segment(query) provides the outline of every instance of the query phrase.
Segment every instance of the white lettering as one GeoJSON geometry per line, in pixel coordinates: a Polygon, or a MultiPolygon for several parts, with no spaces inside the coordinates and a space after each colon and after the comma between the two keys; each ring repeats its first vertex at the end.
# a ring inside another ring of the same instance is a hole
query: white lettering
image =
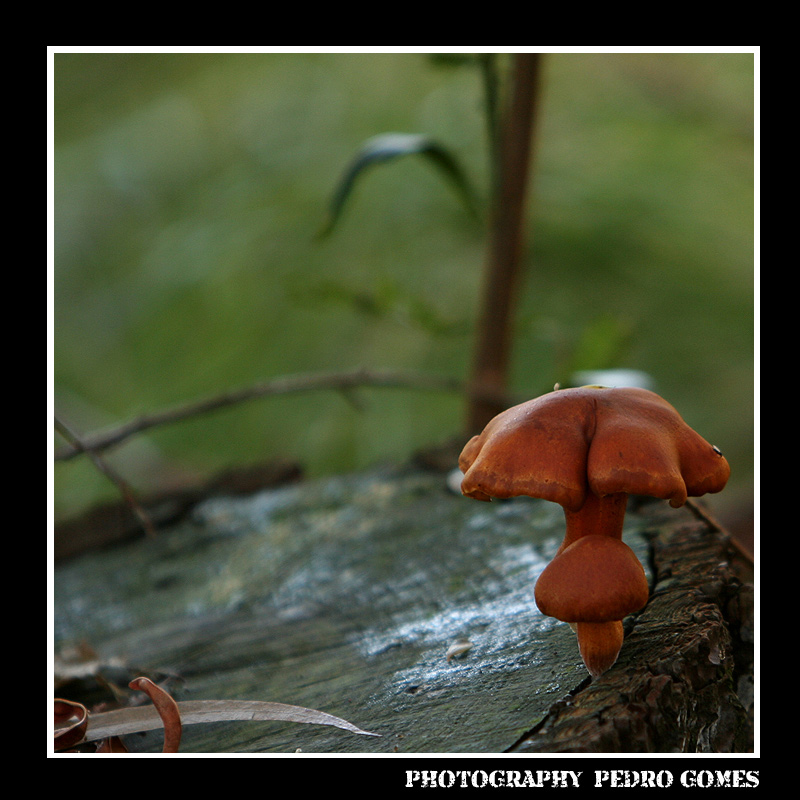
{"type": "Polygon", "coordinates": [[[749,770],[689,770],[681,773],[680,781],[683,786],[689,788],[715,788],[742,787],[749,788],[758,786],[759,782],[758,772],[749,770]]]}
{"type": "Polygon", "coordinates": [[[672,774],[665,769],[658,772],[646,770],[635,771],[623,770],[596,770],[594,787],[598,788],[602,787],[621,788],[665,788],[671,786],[673,779],[672,774]]]}

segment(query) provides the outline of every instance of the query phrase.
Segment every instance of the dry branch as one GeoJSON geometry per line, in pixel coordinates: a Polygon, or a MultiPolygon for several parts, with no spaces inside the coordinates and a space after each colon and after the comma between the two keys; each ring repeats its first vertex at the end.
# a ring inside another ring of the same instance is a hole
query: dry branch
{"type": "Polygon", "coordinates": [[[91,448],[61,419],[56,415],[54,422],[56,428],[63,437],[79,452],[88,452],[89,456],[99,471],[107,477],[117,488],[127,504],[139,521],[146,533],[151,536],[155,535],[154,525],[136,498],[133,491],[127,482],[91,448]]]}
{"type": "Polygon", "coordinates": [[[456,379],[420,373],[396,371],[376,371],[359,369],[348,372],[326,372],[302,374],[277,378],[201,400],[140,416],[109,430],[83,436],[78,442],[74,441],[58,450],[55,455],[55,461],[64,461],[86,452],[96,453],[118,444],[134,435],[150,429],[226,408],[244,402],[263,397],[321,390],[332,390],[344,392],[361,387],[384,388],[402,388],[429,391],[452,392],[464,392],[463,384],[456,379]]]}
{"type": "MultiPolygon", "coordinates": [[[[472,371],[472,384],[492,389],[496,395],[504,393],[508,382],[514,307],[520,280],[527,188],[533,142],[534,119],[538,97],[539,75],[541,58],[539,54],[523,53],[514,56],[509,102],[501,120],[494,120],[500,127],[494,153],[491,221],[486,265],[472,371]]],[[[504,409],[490,399],[473,396],[468,412],[467,426],[470,433],[479,432],[491,418],[504,409]]]]}

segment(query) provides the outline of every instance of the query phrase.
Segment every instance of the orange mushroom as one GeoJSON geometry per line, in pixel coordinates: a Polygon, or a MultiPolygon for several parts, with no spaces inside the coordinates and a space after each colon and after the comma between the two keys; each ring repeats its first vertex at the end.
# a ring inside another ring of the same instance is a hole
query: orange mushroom
{"type": "MultiPolygon", "coordinates": [[[[463,495],[482,501],[526,495],[559,503],[564,509],[567,533],[552,564],[581,538],[602,536],[621,540],[628,494],[645,495],[668,500],[673,507],[681,507],[689,497],[722,491],[731,471],[720,451],[696,433],[667,401],[649,390],[637,388],[612,388],[588,386],[555,391],[508,409],[491,420],[481,433],[468,441],[459,457],[459,466],[464,475],[461,486],[463,495]]],[[[594,622],[609,623],[607,619],[590,620],[586,608],[576,622],[580,626],[594,622]]],[[[586,558],[591,551],[600,552],[595,546],[580,551],[586,558]]],[[[596,604],[601,593],[599,581],[593,595],[596,604]]],[[[636,598],[641,599],[641,580],[637,580],[636,598]]],[[[647,597],[637,608],[626,611],[614,621],[643,606],[647,597]]],[[[609,566],[607,582],[614,583],[612,570],[609,566]]],[[[616,635],[621,646],[621,623],[616,635]]],[[[566,563],[581,564],[575,557],[566,563]]]]}
{"type": "Polygon", "coordinates": [[[571,624],[576,631],[581,656],[590,674],[595,678],[604,672],[615,662],[622,645],[623,635],[622,618],[643,608],[649,598],[649,587],[642,566],[629,546],[617,538],[601,535],[587,535],[577,540],[558,554],[542,572],[535,586],[536,603],[542,613],[571,624]]]}

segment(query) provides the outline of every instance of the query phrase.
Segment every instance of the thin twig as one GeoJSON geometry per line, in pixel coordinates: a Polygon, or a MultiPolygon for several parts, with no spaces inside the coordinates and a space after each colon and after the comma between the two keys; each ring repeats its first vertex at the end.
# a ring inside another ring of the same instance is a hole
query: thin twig
{"type": "Polygon", "coordinates": [[[138,502],[131,487],[79,436],[61,419],[56,415],[54,422],[56,428],[62,436],[70,442],[73,447],[80,448],[80,452],[86,452],[100,472],[104,474],[117,488],[139,521],[148,536],[155,536],[155,529],[150,518],[138,502]]]}
{"type": "Polygon", "coordinates": [[[364,369],[358,369],[348,372],[322,372],[280,377],[237,390],[164,410],[142,415],[107,431],[85,435],[79,439],[66,437],[70,443],[56,452],[55,461],[64,461],[86,452],[95,454],[146,430],[222,409],[250,400],[263,397],[320,390],[335,390],[345,393],[358,387],[389,388],[404,388],[429,391],[464,392],[464,384],[456,379],[420,373],[393,371],[372,371],[364,369]]]}

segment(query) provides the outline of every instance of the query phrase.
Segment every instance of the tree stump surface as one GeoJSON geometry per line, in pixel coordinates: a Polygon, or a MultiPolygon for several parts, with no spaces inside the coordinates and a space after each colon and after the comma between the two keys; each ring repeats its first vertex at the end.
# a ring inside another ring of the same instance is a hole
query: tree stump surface
{"type": "MultiPolygon", "coordinates": [[[[177,700],[263,700],[308,707],[334,715],[378,736],[365,736],[327,726],[281,722],[220,722],[185,726],[181,752],[344,753],[647,753],[752,752],[752,589],[732,574],[727,537],[688,512],[659,502],[631,504],[623,536],[645,566],[652,596],[644,611],[626,620],[626,639],[617,664],[598,680],[590,681],[569,626],[540,614],[533,600],[533,585],[564,537],[564,518],[560,506],[528,498],[488,503],[469,500],[449,490],[444,472],[409,465],[268,488],[243,497],[211,496],[153,537],[124,541],[57,562],[54,572],[54,628],[56,657],[79,645],[92,650],[97,660],[90,676],[67,682],[63,663],[57,658],[57,695],[84,703],[95,683],[123,687],[138,674],[164,683],[177,700]]],[[[125,737],[131,751],[158,752],[162,739],[158,731],[125,737]]]]}

